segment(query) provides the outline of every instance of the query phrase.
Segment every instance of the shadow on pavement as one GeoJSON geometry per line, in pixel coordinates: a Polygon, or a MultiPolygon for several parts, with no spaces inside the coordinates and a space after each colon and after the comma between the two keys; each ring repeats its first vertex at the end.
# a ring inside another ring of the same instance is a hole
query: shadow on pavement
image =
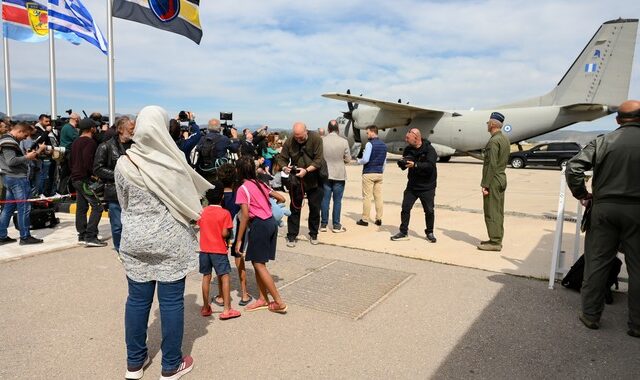
{"type": "MultiPolygon", "coordinates": [[[[619,293],[614,294],[614,304],[606,306],[600,330],[589,330],[580,323],[577,317],[580,306],[579,294],[564,288],[558,284],[555,290],[548,290],[546,281],[533,282],[529,279],[502,274],[496,274],[488,277],[489,281],[501,284],[501,288],[478,316],[471,326],[457,342],[435,373],[434,378],[468,378],[517,379],[566,378],[594,379],[598,378],[637,379],[640,372],[640,361],[628,359],[640,351],[640,340],[626,335],[627,325],[627,294],[619,293]]],[[[513,262],[520,266],[526,266],[535,256],[537,246],[523,262],[513,262]]],[[[549,246],[545,240],[553,239],[553,233],[543,236],[538,245],[549,246]]]]}

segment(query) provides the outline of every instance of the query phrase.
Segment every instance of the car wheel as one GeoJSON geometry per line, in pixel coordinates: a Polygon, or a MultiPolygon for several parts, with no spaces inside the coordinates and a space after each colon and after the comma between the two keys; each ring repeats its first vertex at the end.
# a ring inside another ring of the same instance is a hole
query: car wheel
{"type": "Polygon", "coordinates": [[[516,157],[511,160],[511,164],[512,168],[519,169],[524,167],[525,165],[524,161],[522,158],[516,157]]]}

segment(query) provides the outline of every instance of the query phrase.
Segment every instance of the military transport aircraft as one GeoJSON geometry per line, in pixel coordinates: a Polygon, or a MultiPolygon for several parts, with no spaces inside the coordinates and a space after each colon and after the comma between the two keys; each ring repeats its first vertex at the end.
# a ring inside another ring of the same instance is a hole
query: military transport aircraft
{"type": "Polygon", "coordinates": [[[345,137],[353,144],[366,140],[365,127],[375,124],[379,129],[379,136],[386,144],[390,152],[401,153],[405,145],[404,137],[409,128],[418,128],[432,143],[442,161],[448,161],[453,154],[466,154],[477,156],[488,140],[485,123],[492,111],[498,111],[505,115],[503,130],[513,144],[578,122],[594,120],[617,111],[617,106],[627,100],[638,24],[638,19],[620,19],[604,22],[554,89],[542,96],[498,106],[483,110],[445,110],[387,101],[352,95],[349,90],[345,93],[328,93],[321,96],[347,102],[349,111],[343,113],[344,117],[339,118],[340,134],[345,137]]]}

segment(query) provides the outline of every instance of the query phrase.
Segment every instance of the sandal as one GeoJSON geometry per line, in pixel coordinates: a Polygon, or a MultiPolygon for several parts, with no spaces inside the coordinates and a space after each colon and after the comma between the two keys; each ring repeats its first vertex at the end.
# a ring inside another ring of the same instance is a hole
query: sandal
{"type": "Polygon", "coordinates": [[[224,301],[220,302],[219,303],[218,298],[222,299],[223,298],[219,295],[216,295],[216,296],[212,298],[211,302],[220,307],[224,307],[224,301]]]}
{"type": "Polygon", "coordinates": [[[245,307],[245,311],[250,312],[259,310],[268,309],[269,306],[267,302],[259,299],[245,307]]]}
{"type": "Polygon", "coordinates": [[[268,306],[269,311],[271,311],[276,313],[285,314],[287,311],[288,307],[289,306],[285,304],[283,308],[281,305],[274,301],[275,302],[270,302],[268,306]]]}
{"type": "Polygon", "coordinates": [[[226,312],[224,312],[220,314],[219,319],[222,320],[226,320],[239,317],[241,316],[241,314],[238,310],[232,309],[230,309],[226,312]]]}
{"type": "Polygon", "coordinates": [[[253,299],[254,298],[250,295],[248,295],[248,299],[246,300],[242,300],[238,302],[239,306],[245,306],[249,304],[253,299]]]}

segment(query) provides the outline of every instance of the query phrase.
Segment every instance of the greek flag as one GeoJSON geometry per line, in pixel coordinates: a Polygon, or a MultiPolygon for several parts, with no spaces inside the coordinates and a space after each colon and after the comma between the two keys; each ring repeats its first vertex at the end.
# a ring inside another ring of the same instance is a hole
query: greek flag
{"type": "Polygon", "coordinates": [[[597,64],[586,64],[585,67],[585,72],[589,73],[592,72],[597,72],[598,66],[597,64]]]}
{"type": "Polygon", "coordinates": [[[48,5],[49,10],[48,15],[49,29],[67,33],[73,33],[98,48],[105,54],[107,54],[107,42],[89,12],[79,0],[49,0],[48,5]]]}

